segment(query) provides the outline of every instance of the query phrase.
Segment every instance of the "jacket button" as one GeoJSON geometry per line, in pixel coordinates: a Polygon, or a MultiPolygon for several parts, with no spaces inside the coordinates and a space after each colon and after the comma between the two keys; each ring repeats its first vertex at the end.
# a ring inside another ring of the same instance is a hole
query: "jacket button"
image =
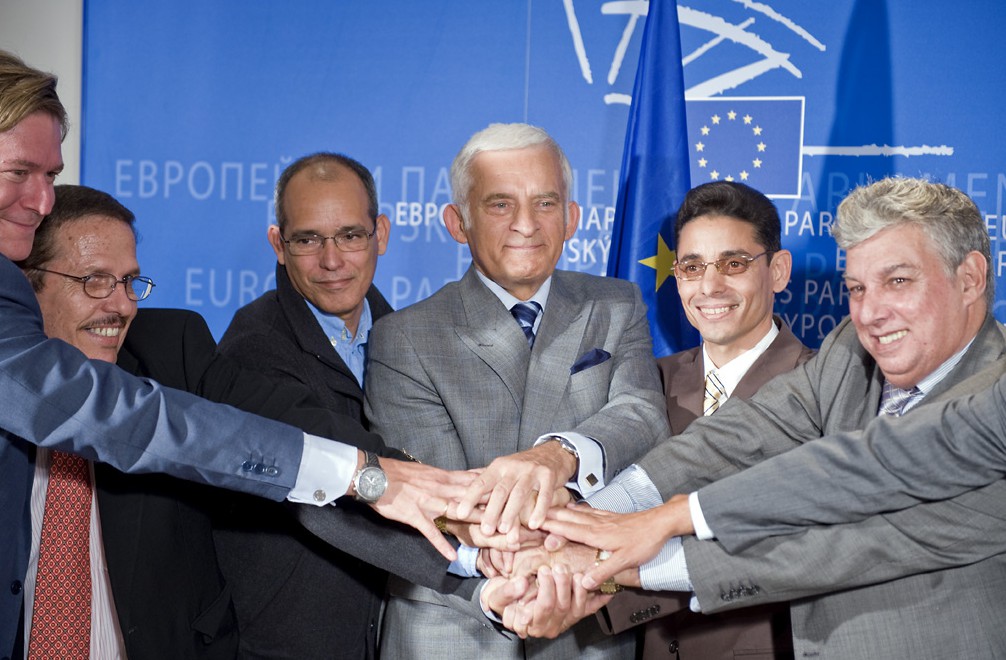
{"type": "Polygon", "coordinates": [[[677,640],[673,640],[669,643],[668,647],[668,651],[671,653],[677,653],[679,647],[678,642],[677,640]]]}
{"type": "Polygon", "coordinates": [[[22,582],[18,580],[14,580],[10,586],[11,593],[14,595],[19,595],[22,591],[22,582]]]}

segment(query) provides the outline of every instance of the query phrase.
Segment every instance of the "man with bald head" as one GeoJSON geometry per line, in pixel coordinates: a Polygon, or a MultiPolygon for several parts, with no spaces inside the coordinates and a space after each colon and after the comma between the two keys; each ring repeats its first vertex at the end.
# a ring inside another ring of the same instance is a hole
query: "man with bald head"
{"type": "MultiPolygon", "coordinates": [[[[379,257],[386,249],[391,223],[378,210],[375,182],[366,167],[346,155],[324,152],[306,156],[289,165],[276,183],[276,224],[268,228],[267,239],[276,256],[276,288],[238,311],[220,342],[220,352],[245,366],[277,380],[305,385],[326,408],[344,415],[362,428],[366,423],[363,411],[364,358],[372,323],[393,310],[372,282],[379,257]]],[[[345,553],[322,544],[288,515],[284,508],[243,498],[217,536],[223,570],[232,586],[244,654],[250,656],[318,658],[363,656],[376,645],[377,625],[387,574],[345,553]]],[[[374,551],[374,555],[394,552],[393,546],[374,551]]]]}

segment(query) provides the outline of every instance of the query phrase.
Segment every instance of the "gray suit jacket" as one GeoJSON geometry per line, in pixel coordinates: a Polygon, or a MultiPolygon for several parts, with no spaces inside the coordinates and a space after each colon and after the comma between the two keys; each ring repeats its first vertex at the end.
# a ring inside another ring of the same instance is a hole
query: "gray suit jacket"
{"type": "MultiPolygon", "coordinates": [[[[600,441],[606,452],[605,478],[627,466],[668,431],[643,303],[636,287],[624,281],[556,271],[532,352],[514,318],[471,268],[461,281],[449,284],[425,301],[386,317],[375,325],[370,339],[366,407],[373,428],[392,446],[403,448],[425,462],[451,469],[481,468],[496,458],[530,448],[538,436],[549,431],[577,431],[600,441]],[[596,348],[609,352],[610,358],[578,368],[578,359],[596,348]]],[[[592,620],[585,621],[556,640],[512,641],[487,626],[480,612],[472,619],[445,608],[443,598],[428,590],[399,584],[387,611],[382,651],[393,657],[434,657],[445,652],[444,642],[449,639],[453,654],[462,657],[506,657],[562,658],[588,657],[591,651],[609,657],[632,656],[632,640],[605,638],[592,620]]]]}
{"type": "Polygon", "coordinates": [[[724,546],[735,551],[767,537],[798,532],[808,525],[856,522],[875,514],[902,509],[922,502],[947,499],[1003,478],[1006,470],[1006,359],[1000,359],[911,415],[899,418],[880,416],[864,430],[838,434],[802,446],[700,489],[699,493],[705,516],[724,546]]]}
{"type": "MultiPolygon", "coordinates": [[[[703,610],[711,612],[790,599],[796,657],[918,658],[922,657],[987,658],[1006,654],[1006,604],[1000,594],[1006,587],[1006,557],[996,556],[1006,541],[1006,483],[1000,482],[948,502],[927,505],[849,525],[809,529],[801,534],[764,540],[738,555],[730,555],[718,542],[685,541],[686,561],[703,610]]],[[[828,336],[817,358],[773,381],[748,402],[732,400],[716,415],[696,421],[686,434],[656,448],[641,463],[664,496],[694,490],[710,481],[827,434],[863,428],[875,417],[882,387],[882,374],[857,340],[854,328],[846,320],[828,336]]],[[[1006,354],[1006,341],[990,315],[962,360],[921,406],[926,406],[985,365],[1006,354]]]]}
{"type": "Polygon", "coordinates": [[[282,424],[259,418],[130,376],[111,363],[87,360],[78,350],[61,341],[45,339],[41,316],[33,291],[21,271],[5,257],[0,257],[0,402],[0,531],[0,578],[5,579],[0,602],[0,656],[10,653],[16,636],[30,542],[29,500],[33,471],[33,444],[76,453],[90,460],[106,462],[126,472],[164,471],[186,479],[251,492],[278,500],[286,496],[295,481],[303,447],[302,432],[282,424]]]}
{"type": "MultiPolygon", "coordinates": [[[[772,604],[711,616],[691,612],[689,608],[690,595],[679,592],[656,592],[638,589],[628,589],[616,596],[597,617],[603,628],[618,632],[646,623],[643,653],[644,660],[672,659],[695,660],[733,659],[739,653],[752,660],[763,658],[793,658],[788,604],[772,604]]],[[[701,346],[657,360],[668,406],[668,419],[673,432],[681,432],[702,415],[703,385],[703,356],[701,346]]],[[[809,360],[815,352],[802,344],[780,318],[775,320],[781,332],[759,358],[753,363],[732,393],[732,397],[748,399],[777,375],[788,372],[809,360]]]]}

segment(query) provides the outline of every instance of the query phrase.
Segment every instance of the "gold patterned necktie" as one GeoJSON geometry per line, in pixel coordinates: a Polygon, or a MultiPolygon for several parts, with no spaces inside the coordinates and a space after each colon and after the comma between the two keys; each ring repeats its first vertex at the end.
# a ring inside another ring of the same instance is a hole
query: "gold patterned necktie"
{"type": "Polygon", "coordinates": [[[708,373],[706,377],[704,386],[703,415],[706,416],[713,414],[719,407],[726,398],[726,392],[722,383],[714,370],[708,373]]]}
{"type": "Polygon", "coordinates": [[[29,646],[29,658],[88,659],[90,652],[91,603],[91,574],[89,546],[90,515],[92,494],[89,467],[86,459],[53,450],[44,511],[29,646]]]}

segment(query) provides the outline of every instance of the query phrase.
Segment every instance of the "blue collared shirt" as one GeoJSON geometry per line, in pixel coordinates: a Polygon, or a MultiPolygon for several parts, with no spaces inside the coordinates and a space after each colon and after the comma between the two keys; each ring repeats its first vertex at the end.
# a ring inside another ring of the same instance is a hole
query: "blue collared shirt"
{"type": "Polygon", "coordinates": [[[368,301],[364,299],[362,312],[355,335],[351,335],[344,321],[336,315],[326,313],[320,310],[309,301],[305,299],[309,308],[319,323],[323,331],[333,347],[351,371],[362,389],[364,381],[364,370],[366,358],[366,349],[370,331],[373,324],[372,316],[368,301]]]}

